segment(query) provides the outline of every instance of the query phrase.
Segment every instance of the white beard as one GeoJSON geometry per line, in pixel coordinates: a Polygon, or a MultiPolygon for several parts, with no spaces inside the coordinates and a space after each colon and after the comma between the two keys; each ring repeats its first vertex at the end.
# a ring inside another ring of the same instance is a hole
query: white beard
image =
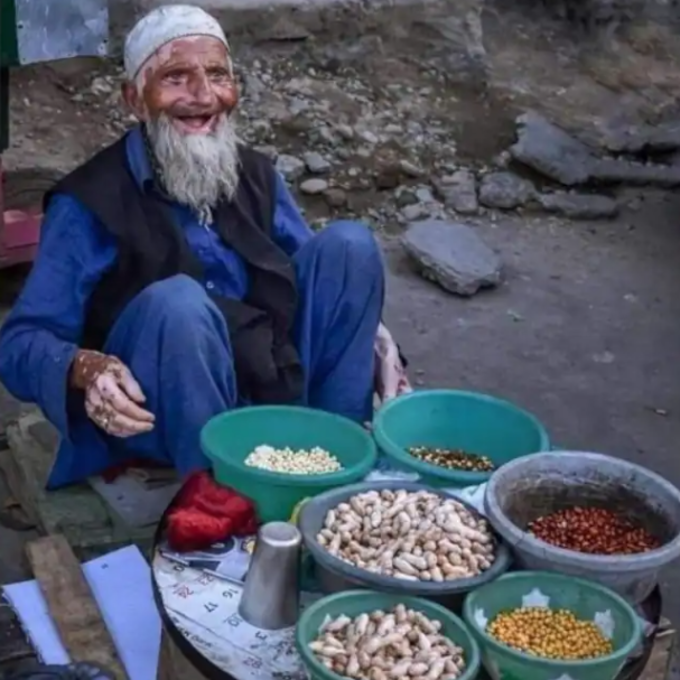
{"type": "Polygon", "coordinates": [[[162,114],[158,119],[147,123],[148,134],[160,168],[164,188],[172,198],[194,210],[203,226],[212,223],[212,210],[222,198],[233,199],[239,182],[239,159],[237,145],[238,141],[235,126],[228,115],[223,115],[218,121],[214,131],[209,134],[184,134],[176,129],[167,115],[162,114]]]}

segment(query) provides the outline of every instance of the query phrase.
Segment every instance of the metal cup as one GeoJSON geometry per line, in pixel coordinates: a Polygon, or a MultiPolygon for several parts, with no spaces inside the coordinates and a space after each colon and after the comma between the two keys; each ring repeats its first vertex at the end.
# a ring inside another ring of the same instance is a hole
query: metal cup
{"type": "Polygon", "coordinates": [[[260,528],[250,566],[247,574],[239,607],[239,613],[243,619],[252,625],[265,630],[277,630],[295,625],[299,615],[299,577],[302,539],[302,535],[296,526],[287,522],[270,522],[260,528]]]}

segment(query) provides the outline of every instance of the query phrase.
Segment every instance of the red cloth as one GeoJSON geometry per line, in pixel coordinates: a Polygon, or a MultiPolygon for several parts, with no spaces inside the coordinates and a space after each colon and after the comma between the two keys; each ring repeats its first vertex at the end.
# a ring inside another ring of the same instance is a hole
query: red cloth
{"type": "Polygon", "coordinates": [[[257,522],[255,510],[251,501],[230,488],[218,485],[208,472],[201,471],[193,474],[188,478],[179,494],[168,516],[167,527],[167,536],[170,547],[174,550],[181,552],[204,549],[217,542],[223,541],[232,536],[247,536],[256,532],[257,522]]]}

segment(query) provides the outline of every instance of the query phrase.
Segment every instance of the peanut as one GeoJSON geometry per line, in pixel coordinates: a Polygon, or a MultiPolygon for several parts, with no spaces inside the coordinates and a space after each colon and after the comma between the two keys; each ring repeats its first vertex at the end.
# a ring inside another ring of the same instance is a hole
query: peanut
{"type": "Polygon", "coordinates": [[[476,576],[490,568],[494,561],[495,540],[486,520],[477,517],[458,501],[426,490],[411,492],[403,490],[374,490],[356,495],[327,512],[322,528],[317,537],[318,543],[331,554],[347,563],[371,572],[404,580],[432,581],[437,583],[476,576]]]}
{"type": "Polygon", "coordinates": [[[420,612],[409,609],[399,603],[392,611],[387,612],[378,610],[370,613],[362,613],[354,618],[344,615],[325,620],[316,639],[309,643],[310,649],[324,666],[342,676],[356,680],[395,680],[408,677],[414,680],[454,680],[461,676],[466,666],[463,651],[456,643],[441,633],[442,625],[440,621],[430,619],[420,612]]]}

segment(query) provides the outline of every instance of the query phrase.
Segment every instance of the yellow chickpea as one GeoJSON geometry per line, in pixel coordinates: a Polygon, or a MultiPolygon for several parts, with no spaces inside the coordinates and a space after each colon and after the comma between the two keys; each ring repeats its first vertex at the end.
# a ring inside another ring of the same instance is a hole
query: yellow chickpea
{"type": "Polygon", "coordinates": [[[611,643],[593,622],[580,620],[569,610],[552,610],[545,608],[520,608],[500,613],[488,625],[487,632],[500,642],[530,655],[545,658],[565,660],[576,660],[591,659],[610,654],[613,650],[611,643]]]}

